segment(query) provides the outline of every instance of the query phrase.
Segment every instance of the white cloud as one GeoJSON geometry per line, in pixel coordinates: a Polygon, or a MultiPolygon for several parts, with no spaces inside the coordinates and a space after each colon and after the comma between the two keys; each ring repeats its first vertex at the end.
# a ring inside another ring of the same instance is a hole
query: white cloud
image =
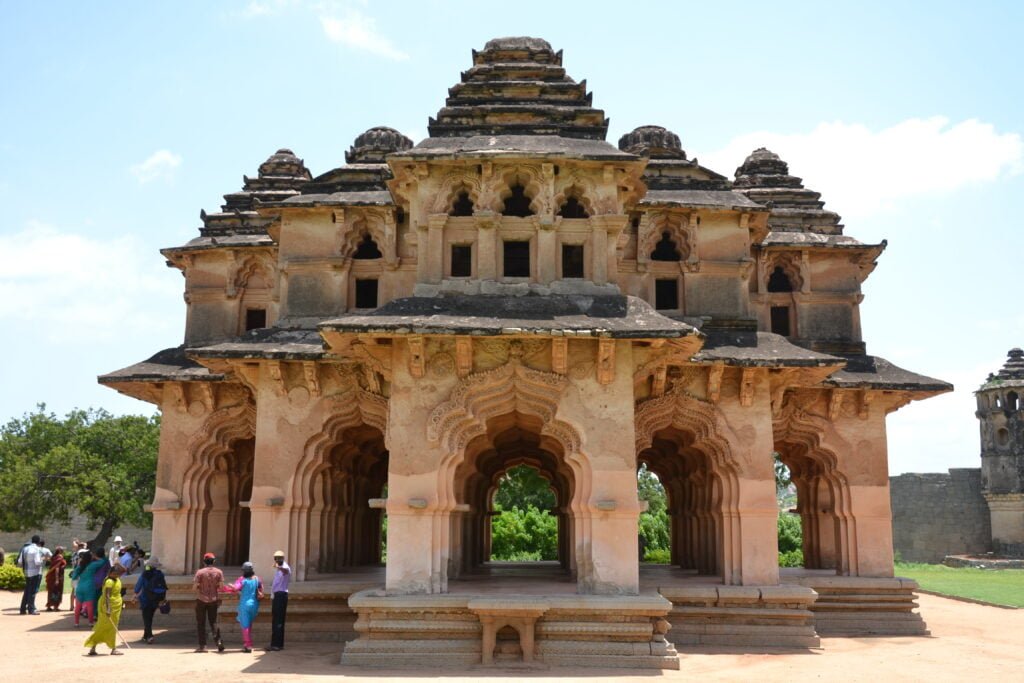
{"type": "Polygon", "coordinates": [[[28,326],[33,334],[51,341],[105,340],[133,334],[147,334],[181,328],[181,316],[167,313],[172,306],[180,306],[182,283],[173,273],[159,269],[159,256],[149,253],[131,236],[103,242],[74,232],[63,232],[37,221],[31,221],[23,231],[0,236],[0,252],[5,256],[0,262],[0,324],[5,328],[28,326]]]}
{"type": "Polygon", "coordinates": [[[408,59],[408,55],[395,47],[391,40],[379,33],[374,19],[352,8],[345,11],[342,19],[325,13],[320,16],[321,25],[327,37],[333,42],[340,43],[348,47],[397,61],[403,61],[408,59]]]}
{"type": "Polygon", "coordinates": [[[820,192],[830,208],[847,217],[861,217],[887,210],[906,197],[950,192],[975,183],[989,182],[1024,170],[1024,143],[1019,133],[998,133],[992,125],[972,118],[953,125],[947,117],[936,116],[926,119],[912,118],[875,132],[864,125],[839,122],[821,123],[810,133],[786,134],[763,132],[746,134],[733,139],[722,149],[699,156],[701,164],[730,175],[750,152],[759,147],[767,147],[788,162],[791,174],[804,178],[805,186],[820,192]]]}
{"type": "Polygon", "coordinates": [[[136,178],[141,185],[160,179],[168,180],[173,177],[173,172],[182,164],[182,157],[166,149],[162,149],[155,152],[143,161],[130,167],[130,171],[136,178]]]}

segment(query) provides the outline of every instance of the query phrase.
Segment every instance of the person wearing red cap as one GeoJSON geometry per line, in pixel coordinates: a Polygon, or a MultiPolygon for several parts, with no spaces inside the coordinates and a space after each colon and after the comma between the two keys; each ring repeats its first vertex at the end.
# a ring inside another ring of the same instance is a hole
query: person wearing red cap
{"type": "Polygon", "coordinates": [[[195,573],[193,587],[196,594],[196,617],[198,640],[199,645],[195,652],[206,652],[206,626],[208,622],[219,652],[223,652],[224,647],[217,619],[218,608],[221,601],[219,593],[224,582],[223,572],[213,565],[216,559],[214,554],[208,552],[203,557],[204,566],[195,573]]]}

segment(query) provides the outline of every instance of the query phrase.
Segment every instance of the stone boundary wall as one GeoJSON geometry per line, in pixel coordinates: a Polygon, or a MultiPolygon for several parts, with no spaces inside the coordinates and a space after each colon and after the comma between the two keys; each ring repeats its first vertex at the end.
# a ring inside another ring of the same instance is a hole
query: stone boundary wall
{"type": "MultiPolygon", "coordinates": [[[[67,525],[53,525],[45,529],[35,530],[27,530],[20,532],[0,532],[0,547],[7,553],[16,552],[35,534],[39,534],[45,541],[48,548],[53,549],[59,544],[69,551],[72,539],[77,538],[87,541],[96,536],[96,530],[88,527],[84,516],[75,515],[67,525]]],[[[108,550],[114,537],[118,535],[122,536],[126,544],[132,544],[135,540],[147,551],[151,549],[152,535],[152,530],[126,526],[122,526],[114,531],[107,543],[108,550]]]]}
{"type": "Polygon", "coordinates": [[[890,490],[893,520],[893,536],[894,548],[902,561],[940,563],[946,555],[957,554],[982,553],[991,550],[991,534],[989,510],[981,492],[981,468],[954,468],[945,473],[908,473],[890,477],[890,490]]]}

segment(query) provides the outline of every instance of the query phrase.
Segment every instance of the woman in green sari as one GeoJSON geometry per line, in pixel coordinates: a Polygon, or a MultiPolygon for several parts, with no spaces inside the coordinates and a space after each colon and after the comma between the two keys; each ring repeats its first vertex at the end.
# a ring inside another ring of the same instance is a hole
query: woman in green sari
{"type": "Polygon", "coordinates": [[[119,655],[124,654],[117,650],[118,625],[123,605],[122,590],[120,578],[125,569],[119,564],[115,564],[110,570],[104,582],[97,604],[98,619],[92,632],[83,645],[90,647],[89,655],[97,655],[96,646],[101,643],[105,644],[112,649],[110,655],[119,655]]]}

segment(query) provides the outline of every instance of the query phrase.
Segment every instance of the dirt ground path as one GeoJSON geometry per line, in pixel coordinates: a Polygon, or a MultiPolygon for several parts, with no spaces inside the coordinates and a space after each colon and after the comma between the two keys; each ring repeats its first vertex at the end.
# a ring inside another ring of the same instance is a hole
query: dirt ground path
{"type": "Polygon", "coordinates": [[[486,670],[476,669],[463,672],[414,671],[376,672],[339,667],[339,646],[300,644],[278,653],[242,654],[234,642],[225,653],[194,654],[192,645],[179,637],[149,646],[138,642],[139,629],[124,632],[133,647],[124,657],[99,656],[85,657],[86,628],[74,630],[69,613],[43,613],[36,617],[17,615],[20,595],[0,591],[0,668],[6,671],[30,670],[32,680],[121,680],[127,671],[153,681],[225,680],[230,681],[314,681],[343,675],[346,680],[379,682],[393,678],[430,681],[449,680],[468,681],[489,678],[571,681],[592,678],[620,681],[687,680],[791,681],[796,680],[860,681],[887,683],[891,681],[1016,680],[1024,680],[1024,610],[1008,610],[971,604],[928,595],[920,596],[921,611],[933,634],[931,638],[824,638],[822,649],[807,653],[739,654],[731,651],[683,650],[680,671],[640,673],[597,669],[552,669],[534,672],[508,669],[486,670]]]}

